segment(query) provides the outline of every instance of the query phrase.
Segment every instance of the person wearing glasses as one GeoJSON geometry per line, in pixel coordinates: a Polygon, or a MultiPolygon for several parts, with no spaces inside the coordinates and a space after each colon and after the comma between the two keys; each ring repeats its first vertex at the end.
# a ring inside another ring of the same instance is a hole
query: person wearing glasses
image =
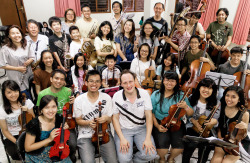
{"type": "MultiPolygon", "coordinates": [[[[113,113],[112,106],[112,102],[111,98],[108,94],[104,93],[98,91],[101,85],[102,78],[100,73],[96,70],[89,70],[86,76],[86,84],[88,88],[88,92],[82,94],[77,97],[74,104],[74,108],[73,117],[75,117],[78,127],[79,134],[78,135],[77,144],[82,163],[95,163],[95,147],[92,142],[92,139],[97,123],[102,124],[106,122],[109,124],[111,121],[111,117],[113,113]],[[99,117],[99,105],[101,105],[101,111],[102,115],[103,116],[99,117]]],[[[100,151],[99,151],[104,161],[110,163],[117,163],[117,159],[114,140],[109,128],[108,130],[109,136],[109,140],[106,144],[102,144],[98,147],[100,151]]]]}

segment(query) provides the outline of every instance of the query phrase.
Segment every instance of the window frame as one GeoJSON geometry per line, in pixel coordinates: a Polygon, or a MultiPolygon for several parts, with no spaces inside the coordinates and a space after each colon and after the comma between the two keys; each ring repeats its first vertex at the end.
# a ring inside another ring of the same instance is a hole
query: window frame
{"type": "MultiPolygon", "coordinates": [[[[130,12],[144,12],[144,7],[142,11],[135,11],[136,7],[136,1],[138,0],[131,0],[129,1],[134,1],[134,11],[125,11],[129,13],[130,12]]],[[[125,9],[124,2],[124,0],[122,1],[123,9],[124,10],[125,9]]],[[[144,1],[143,0],[143,2],[144,2],[144,1]]],[[[128,9],[129,9],[129,8],[128,7],[128,9]]]]}
{"type": "MultiPolygon", "coordinates": [[[[104,13],[111,13],[112,8],[111,7],[111,0],[107,0],[105,1],[109,2],[109,7],[110,11],[108,12],[93,12],[91,9],[90,7],[91,13],[91,14],[95,14],[104,13]]],[[[97,4],[98,0],[95,0],[96,4],[95,2],[95,5],[98,10],[98,2],[97,4]]],[[[82,5],[81,0],[80,1],[80,9],[82,5]]],[[[107,5],[108,7],[108,4],[107,5]]]]}

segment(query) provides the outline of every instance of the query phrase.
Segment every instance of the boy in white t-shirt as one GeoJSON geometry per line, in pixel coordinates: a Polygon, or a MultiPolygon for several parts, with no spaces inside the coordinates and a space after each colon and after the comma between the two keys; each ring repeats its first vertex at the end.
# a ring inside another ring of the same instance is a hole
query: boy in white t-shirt
{"type": "Polygon", "coordinates": [[[108,67],[106,68],[102,71],[102,86],[106,88],[115,86],[119,86],[120,84],[120,71],[116,66],[115,68],[116,61],[116,57],[113,55],[107,55],[105,58],[105,65],[108,67]]]}
{"type": "MultiPolygon", "coordinates": [[[[86,84],[88,88],[88,92],[81,95],[76,98],[74,104],[74,116],[78,125],[79,134],[78,135],[77,146],[79,147],[79,151],[81,159],[81,162],[86,163],[95,163],[95,148],[91,141],[92,137],[95,132],[94,130],[98,121],[101,124],[108,122],[108,125],[111,121],[111,117],[113,113],[112,108],[112,104],[111,97],[107,94],[98,91],[101,85],[101,77],[100,73],[96,70],[90,70],[86,76],[86,84]],[[99,117],[99,104],[101,102],[102,111],[101,112],[103,116],[99,117]]],[[[115,150],[115,146],[113,137],[110,131],[108,131],[109,135],[109,142],[105,144],[101,144],[99,150],[100,148],[100,153],[104,161],[110,163],[117,163],[117,158],[115,150]]]]}
{"type": "Polygon", "coordinates": [[[117,152],[119,162],[129,162],[133,160],[135,162],[147,162],[153,160],[156,156],[156,151],[154,141],[151,135],[153,125],[152,114],[152,105],[150,97],[147,91],[139,88],[135,88],[135,74],[128,70],[124,70],[121,74],[121,85],[124,89],[117,92],[113,97],[113,107],[114,113],[112,119],[115,131],[115,141],[117,152]],[[135,143],[139,151],[133,156],[133,143],[135,143]]]}
{"type": "Polygon", "coordinates": [[[70,53],[72,60],[74,60],[74,56],[78,53],[81,48],[83,43],[85,40],[82,39],[80,34],[79,29],[77,26],[71,26],[69,29],[70,34],[72,41],[70,44],[70,53]]]}

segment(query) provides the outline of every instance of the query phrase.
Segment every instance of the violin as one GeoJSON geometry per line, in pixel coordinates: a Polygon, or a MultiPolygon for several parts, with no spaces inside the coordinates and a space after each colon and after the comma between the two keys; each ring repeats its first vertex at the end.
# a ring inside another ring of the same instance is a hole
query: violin
{"type": "MultiPolygon", "coordinates": [[[[64,106],[67,108],[66,113],[66,121],[69,127],[69,129],[74,129],[76,126],[76,122],[74,117],[73,119],[73,104],[70,104],[68,101],[64,106]]],[[[72,85],[71,89],[72,93],[71,91],[71,96],[75,95],[74,94],[73,92],[74,90],[74,85],[72,85]]]]}
{"type": "MultiPolygon", "coordinates": [[[[109,87],[113,87],[117,85],[118,81],[118,79],[114,77],[115,73],[115,66],[113,69],[113,75],[111,79],[110,77],[107,81],[109,87]]],[[[108,78],[108,75],[107,76],[108,78]]]]}
{"type": "Polygon", "coordinates": [[[248,93],[250,89],[250,75],[248,74],[243,73],[247,70],[247,66],[249,55],[250,45],[248,45],[247,49],[246,58],[246,62],[244,66],[243,72],[237,72],[233,75],[237,77],[236,78],[234,85],[239,85],[237,86],[241,85],[240,86],[244,91],[245,94],[247,98],[248,105],[248,109],[250,109],[250,96],[249,98],[248,93]]]}
{"type": "MultiPolygon", "coordinates": [[[[210,53],[212,59],[214,62],[216,67],[219,68],[217,67],[221,64],[223,64],[228,60],[229,56],[229,51],[230,50],[226,49],[223,51],[219,51],[216,49],[214,49],[211,53],[211,55],[210,53]]],[[[224,32],[224,36],[228,35],[227,34],[228,26],[225,26],[224,32]]],[[[222,38],[221,46],[223,46],[224,41],[225,37],[222,38]]]]}
{"type": "Polygon", "coordinates": [[[85,82],[86,82],[86,77],[87,71],[84,71],[83,79],[84,83],[82,87],[82,92],[87,92],[88,90],[87,86],[85,82]]]}
{"type": "MultiPolygon", "coordinates": [[[[181,121],[180,119],[186,114],[186,110],[177,106],[177,104],[173,104],[175,105],[171,105],[169,109],[169,115],[161,120],[161,124],[162,126],[166,126],[171,132],[174,132],[179,130],[181,126],[181,121]]],[[[187,96],[187,95],[190,90],[189,88],[188,91],[187,91],[179,102],[180,104],[180,102],[184,101],[187,96]]]]}
{"type": "MultiPolygon", "coordinates": [[[[247,109],[248,108],[244,108],[241,112],[241,113],[237,121],[238,122],[233,122],[229,124],[228,129],[229,134],[225,136],[224,140],[226,141],[234,144],[239,145],[239,142],[246,137],[247,133],[247,130],[243,129],[239,129],[234,127],[242,121],[242,118],[244,114],[247,109]]],[[[240,155],[239,152],[239,147],[233,148],[234,149],[229,149],[224,147],[224,151],[230,154],[231,155],[239,156],[240,155]]]]}
{"type": "Polygon", "coordinates": [[[54,144],[51,148],[49,154],[49,156],[53,162],[58,161],[60,161],[68,157],[70,152],[69,145],[67,143],[69,139],[70,135],[70,131],[66,129],[63,128],[66,120],[66,113],[67,109],[64,105],[63,110],[63,119],[62,126],[59,131],[61,133],[56,137],[54,139],[54,144]]]}
{"type": "MultiPolygon", "coordinates": [[[[97,143],[98,150],[100,153],[100,149],[99,148],[101,144],[105,144],[109,142],[108,124],[107,122],[103,123],[102,124],[97,121],[96,122],[96,128],[94,130],[95,132],[92,137],[92,142],[96,144],[97,143]]],[[[100,100],[98,104],[99,106],[99,117],[102,117],[102,112],[101,114],[102,108],[102,103],[100,100]]]]}
{"type": "MultiPolygon", "coordinates": [[[[188,88],[196,88],[198,84],[201,80],[205,78],[205,75],[207,71],[210,71],[211,67],[209,63],[203,62],[202,62],[198,59],[196,60],[195,60],[191,63],[190,68],[191,75],[188,81],[184,83],[181,89],[185,92],[188,88]]],[[[202,57],[205,57],[206,55],[206,49],[208,48],[208,44],[206,44],[205,50],[203,52],[202,57]]],[[[191,90],[190,95],[192,92],[191,90]]]]}
{"type": "MultiPolygon", "coordinates": [[[[22,132],[26,131],[26,124],[33,119],[33,118],[32,114],[27,111],[24,111],[22,110],[20,115],[18,117],[19,124],[21,125],[21,131],[20,129],[19,134],[20,136],[22,132]]],[[[25,106],[26,98],[26,94],[24,93],[22,93],[22,106],[25,106]]]]}
{"type": "Polygon", "coordinates": [[[215,106],[207,118],[205,115],[201,115],[198,120],[198,123],[201,125],[202,131],[199,131],[197,127],[194,124],[192,128],[195,132],[200,134],[199,137],[203,137],[205,138],[209,137],[210,133],[210,130],[214,127],[212,126],[209,127],[204,124],[206,122],[204,121],[210,122],[216,112],[220,106],[220,104],[217,106],[215,106]]]}
{"type": "MultiPolygon", "coordinates": [[[[142,82],[141,84],[143,88],[147,90],[147,92],[148,90],[151,95],[153,91],[152,88],[154,88],[155,84],[154,80],[153,79],[156,75],[154,70],[149,70],[149,68],[145,70],[145,72],[144,70],[145,78],[142,82]]],[[[149,67],[153,66],[152,65],[152,56],[151,54],[150,61],[150,65],[149,67]]]]}

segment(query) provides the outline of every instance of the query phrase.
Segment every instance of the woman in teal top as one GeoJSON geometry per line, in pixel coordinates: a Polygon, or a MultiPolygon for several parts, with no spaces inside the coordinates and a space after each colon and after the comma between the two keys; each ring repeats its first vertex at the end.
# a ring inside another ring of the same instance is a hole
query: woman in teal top
{"type": "Polygon", "coordinates": [[[190,116],[193,114],[193,110],[187,98],[182,102],[178,103],[181,99],[183,97],[184,93],[179,90],[179,78],[176,72],[172,70],[168,70],[163,76],[163,80],[162,81],[160,90],[155,91],[151,96],[152,103],[153,107],[153,121],[154,125],[152,133],[156,144],[157,152],[160,157],[160,163],[165,162],[165,156],[168,152],[168,149],[171,143],[170,154],[167,159],[169,163],[174,163],[174,158],[181,154],[184,148],[184,145],[181,140],[184,135],[186,131],[184,122],[186,118],[184,117],[182,118],[182,122],[180,130],[173,132],[169,130],[164,126],[160,125],[163,118],[168,116],[169,107],[172,105],[177,104],[177,106],[186,110],[186,116],[190,116]]]}

